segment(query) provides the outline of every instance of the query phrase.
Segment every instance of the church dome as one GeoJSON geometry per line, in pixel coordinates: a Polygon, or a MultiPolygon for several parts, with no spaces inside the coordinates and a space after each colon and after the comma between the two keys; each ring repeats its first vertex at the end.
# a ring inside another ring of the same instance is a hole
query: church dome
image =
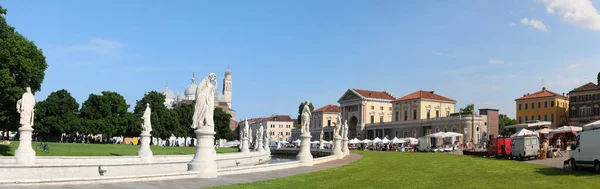
{"type": "Polygon", "coordinates": [[[181,101],[185,99],[185,95],[183,93],[179,93],[179,94],[176,99],[176,101],[181,101]]]}
{"type": "Polygon", "coordinates": [[[192,83],[189,85],[188,86],[185,90],[184,95],[187,97],[194,97],[196,92],[197,86],[195,83],[195,78],[193,74],[192,79],[192,83]]]}
{"type": "Polygon", "coordinates": [[[161,92],[164,96],[165,94],[166,99],[175,99],[175,95],[174,95],[173,91],[168,88],[168,83],[165,87],[165,89],[161,92]]]}

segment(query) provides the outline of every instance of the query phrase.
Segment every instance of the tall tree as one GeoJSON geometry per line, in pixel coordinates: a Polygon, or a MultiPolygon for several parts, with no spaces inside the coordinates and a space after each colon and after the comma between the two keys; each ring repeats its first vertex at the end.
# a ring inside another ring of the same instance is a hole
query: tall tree
{"type": "Polygon", "coordinates": [[[220,139],[234,140],[234,135],[230,127],[230,120],[232,116],[221,108],[219,107],[215,107],[214,114],[213,118],[214,118],[215,123],[215,127],[216,133],[215,138],[220,139]]]}
{"type": "Polygon", "coordinates": [[[179,128],[179,121],[178,116],[175,115],[175,111],[172,111],[166,108],[164,104],[165,99],[165,95],[155,91],[152,91],[144,95],[144,97],[136,102],[136,106],[134,108],[134,116],[140,120],[139,124],[129,130],[133,132],[128,132],[129,135],[136,136],[140,135],[141,129],[141,117],[146,107],[146,103],[150,104],[151,112],[151,117],[152,135],[163,138],[168,137],[172,134],[179,136],[187,136],[185,130],[179,128]]]}
{"type": "Polygon", "coordinates": [[[191,128],[194,110],[194,108],[192,104],[184,104],[179,107],[172,109],[175,113],[172,115],[176,116],[179,121],[179,127],[177,128],[181,128],[181,130],[185,132],[185,136],[188,137],[195,137],[194,130],[192,129],[191,128]]]}
{"type": "Polygon", "coordinates": [[[16,111],[16,103],[23,93],[26,87],[30,87],[33,92],[39,91],[45,76],[45,71],[48,67],[41,49],[40,49],[31,41],[22,35],[15,31],[13,27],[8,24],[4,16],[8,11],[0,6],[0,130],[9,131],[13,131],[18,128],[19,116],[16,111]]]}
{"type": "Polygon", "coordinates": [[[600,85],[600,71],[597,76],[597,85],[600,85]]]}
{"type": "Polygon", "coordinates": [[[460,113],[466,114],[470,114],[473,113],[474,109],[474,104],[470,104],[465,107],[466,108],[461,109],[460,113]]]}
{"type": "Polygon", "coordinates": [[[90,94],[88,99],[83,103],[80,116],[82,119],[82,132],[85,134],[102,134],[104,138],[108,138],[108,137],[124,135],[129,127],[139,126],[141,125],[132,125],[130,114],[127,110],[129,107],[122,95],[115,92],[103,91],[101,95],[90,94]]]}
{"type": "Polygon", "coordinates": [[[78,132],[79,126],[78,113],[79,115],[79,105],[67,90],[63,89],[52,93],[43,101],[38,102],[35,108],[35,123],[34,127],[39,136],[44,138],[45,135],[53,139],[59,139],[62,133],[71,134],[78,132]]]}
{"type": "MultiPolygon", "coordinates": [[[[299,114],[297,118],[298,124],[294,127],[300,127],[298,126],[302,125],[301,120],[301,116],[304,106],[306,102],[301,102],[299,106],[298,113],[299,114]]],[[[314,107],[312,103],[310,103],[309,106],[311,113],[314,109],[314,107]]]]}
{"type": "Polygon", "coordinates": [[[511,119],[511,118],[504,114],[500,114],[499,117],[499,131],[500,135],[505,136],[507,136],[511,134],[512,133],[516,132],[516,129],[509,129],[508,131],[504,128],[505,126],[514,125],[517,123],[515,119],[511,119]]]}

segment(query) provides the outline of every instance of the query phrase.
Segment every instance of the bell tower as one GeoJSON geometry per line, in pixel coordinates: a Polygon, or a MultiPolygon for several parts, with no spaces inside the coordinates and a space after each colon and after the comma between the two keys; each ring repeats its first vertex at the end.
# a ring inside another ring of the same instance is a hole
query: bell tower
{"type": "Polygon", "coordinates": [[[223,101],[226,102],[229,108],[232,109],[232,78],[230,69],[228,68],[225,73],[225,76],[223,80],[223,90],[222,88],[223,96],[223,101]]]}

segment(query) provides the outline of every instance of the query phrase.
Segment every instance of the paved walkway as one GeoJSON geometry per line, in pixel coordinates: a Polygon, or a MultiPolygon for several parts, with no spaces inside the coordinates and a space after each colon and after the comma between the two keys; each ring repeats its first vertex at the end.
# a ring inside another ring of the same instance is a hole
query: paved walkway
{"type": "Polygon", "coordinates": [[[10,186],[10,188],[29,189],[33,189],[42,188],[46,189],[67,188],[78,188],[101,189],[107,188],[112,189],[117,189],[124,188],[128,189],[135,188],[152,189],[191,188],[196,189],[201,188],[230,185],[237,184],[248,183],[285,177],[324,170],[341,166],[354,162],[362,158],[362,156],[358,154],[352,153],[343,159],[317,164],[311,167],[303,167],[271,171],[260,172],[248,174],[242,174],[222,176],[212,179],[184,179],[164,180],[154,181],[132,182],[99,183],[85,184],[52,184],[42,185],[10,186]]]}
{"type": "Polygon", "coordinates": [[[544,159],[540,159],[534,160],[524,161],[525,163],[538,164],[547,166],[551,167],[560,168],[560,169],[564,168],[564,161],[568,159],[569,155],[569,151],[562,151],[563,157],[550,158],[544,159]]]}

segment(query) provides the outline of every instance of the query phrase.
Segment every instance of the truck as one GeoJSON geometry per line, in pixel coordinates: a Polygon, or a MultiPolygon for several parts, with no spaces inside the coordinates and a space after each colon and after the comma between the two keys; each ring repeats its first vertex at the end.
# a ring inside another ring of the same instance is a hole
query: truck
{"type": "Polygon", "coordinates": [[[509,155],[511,151],[511,146],[512,142],[511,138],[507,137],[499,137],[501,138],[496,138],[492,140],[490,140],[490,145],[487,149],[487,156],[490,157],[509,157],[509,155]]]}
{"type": "Polygon", "coordinates": [[[512,139],[511,149],[510,153],[510,157],[513,159],[517,158],[521,160],[532,158],[536,158],[538,156],[540,148],[540,144],[539,139],[537,136],[520,136],[512,139]]]}
{"type": "Polygon", "coordinates": [[[600,174],[600,128],[595,130],[590,130],[581,132],[577,138],[575,144],[571,146],[571,149],[569,157],[569,162],[572,169],[576,170],[581,167],[594,167],[595,172],[600,174]]]}

